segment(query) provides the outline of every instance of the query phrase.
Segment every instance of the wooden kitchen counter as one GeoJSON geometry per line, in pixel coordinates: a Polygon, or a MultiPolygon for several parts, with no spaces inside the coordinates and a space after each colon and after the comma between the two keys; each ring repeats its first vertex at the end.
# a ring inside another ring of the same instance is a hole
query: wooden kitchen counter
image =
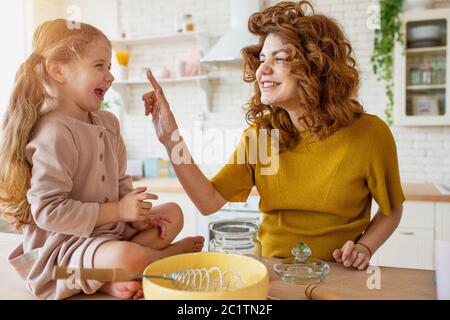
{"type": "MultiPolygon", "coordinates": [[[[404,182],[402,185],[406,200],[415,201],[450,202],[450,195],[441,194],[437,188],[432,183],[418,182],[404,182]]],[[[151,192],[174,193],[185,193],[185,192],[177,178],[144,178],[133,181],[136,187],[147,186],[151,192]]],[[[259,195],[255,187],[250,194],[254,195],[259,195]]]]}
{"type": "MultiPolygon", "coordinates": [[[[367,289],[367,280],[373,275],[368,272],[345,268],[342,264],[331,263],[331,272],[320,285],[320,286],[344,299],[354,300],[359,299],[404,299],[408,300],[425,299],[429,300],[436,299],[435,287],[433,283],[434,271],[380,267],[381,283],[381,288],[371,290],[367,289]]],[[[26,289],[23,282],[6,260],[8,255],[21,240],[21,235],[0,233],[0,299],[19,299],[26,300],[35,299],[26,289]]],[[[264,262],[268,267],[270,275],[270,281],[269,298],[286,300],[291,299],[301,300],[306,299],[303,286],[292,285],[281,281],[272,270],[272,264],[279,260],[272,258],[264,258],[264,262]]],[[[81,294],[71,299],[108,299],[113,300],[114,298],[104,294],[85,295],[81,294]]]]}

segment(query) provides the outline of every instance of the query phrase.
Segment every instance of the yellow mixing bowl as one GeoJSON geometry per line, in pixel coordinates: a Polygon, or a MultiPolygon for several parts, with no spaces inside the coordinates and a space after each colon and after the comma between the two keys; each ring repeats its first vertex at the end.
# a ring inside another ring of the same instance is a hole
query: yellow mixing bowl
{"type": "Polygon", "coordinates": [[[210,252],[201,252],[199,253],[191,253],[172,256],[154,262],[145,269],[144,274],[168,274],[175,271],[189,269],[218,267],[222,270],[232,269],[239,272],[244,283],[242,288],[237,289],[226,292],[207,292],[185,291],[174,289],[171,282],[167,280],[143,278],[143,282],[144,296],[146,300],[263,300],[267,299],[269,284],[269,278],[267,269],[264,264],[253,258],[239,255],[210,252]]]}

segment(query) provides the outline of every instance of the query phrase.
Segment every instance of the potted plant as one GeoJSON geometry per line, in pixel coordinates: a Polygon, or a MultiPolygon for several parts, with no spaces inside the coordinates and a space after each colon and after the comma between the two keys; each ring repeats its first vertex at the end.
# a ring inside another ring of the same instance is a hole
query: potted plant
{"type": "Polygon", "coordinates": [[[374,47],[371,59],[373,71],[377,76],[379,81],[384,81],[385,83],[386,94],[388,98],[388,102],[385,111],[386,119],[389,125],[393,124],[392,114],[394,103],[394,98],[393,89],[394,85],[393,80],[393,51],[396,40],[402,43],[404,42],[403,36],[400,31],[401,25],[400,17],[399,16],[404,6],[404,0],[380,0],[380,29],[375,30],[374,47]]]}

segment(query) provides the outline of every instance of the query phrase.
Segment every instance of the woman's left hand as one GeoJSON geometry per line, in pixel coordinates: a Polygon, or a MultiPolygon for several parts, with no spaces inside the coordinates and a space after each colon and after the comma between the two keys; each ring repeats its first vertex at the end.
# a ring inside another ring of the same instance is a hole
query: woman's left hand
{"type": "Polygon", "coordinates": [[[341,263],[346,267],[353,267],[359,269],[357,270],[362,270],[366,269],[369,264],[370,258],[371,258],[371,254],[368,249],[364,246],[360,244],[356,243],[356,244],[352,241],[347,241],[341,249],[337,249],[333,252],[333,256],[336,262],[341,263]]]}
{"type": "Polygon", "coordinates": [[[136,222],[132,224],[133,228],[139,231],[144,231],[155,227],[159,228],[160,234],[160,238],[163,239],[165,238],[167,231],[167,224],[172,222],[168,219],[168,218],[152,214],[154,215],[149,215],[145,220],[141,222],[136,222]]]}

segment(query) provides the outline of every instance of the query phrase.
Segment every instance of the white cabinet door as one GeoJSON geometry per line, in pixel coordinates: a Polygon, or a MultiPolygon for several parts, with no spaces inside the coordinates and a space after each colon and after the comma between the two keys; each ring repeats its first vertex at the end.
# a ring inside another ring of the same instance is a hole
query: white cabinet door
{"type": "Polygon", "coordinates": [[[419,228],[434,229],[434,202],[422,201],[405,201],[403,205],[403,212],[401,221],[399,227],[414,228],[419,228]]]}
{"type": "Polygon", "coordinates": [[[157,193],[159,200],[152,202],[156,205],[169,202],[174,202],[178,204],[182,209],[184,216],[184,226],[182,230],[178,235],[175,240],[179,240],[183,238],[188,236],[192,236],[196,235],[196,211],[194,205],[186,194],[182,193],[157,193]]]}
{"type": "Polygon", "coordinates": [[[436,218],[435,220],[436,240],[443,240],[450,241],[450,203],[446,202],[439,202],[437,203],[436,204],[436,218]]]}
{"type": "MultiPolygon", "coordinates": [[[[434,263],[434,243],[435,205],[433,202],[421,201],[406,201],[403,205],[403,212],[400,224],[397,229],[375,254],[371,261],[372,265],[409,268],[428,269],[433,269],[434,263]]],[[[379,207],[373,202],[372,213],[372,218],[379,207]]]]}
{"type": "Polygon", "coordinates": [[[433,269],[434,263],[434,229],[404,228],[398,228],[382,247],[379,253],[379,265],[384,266],[407,268],[433,269]]]}

